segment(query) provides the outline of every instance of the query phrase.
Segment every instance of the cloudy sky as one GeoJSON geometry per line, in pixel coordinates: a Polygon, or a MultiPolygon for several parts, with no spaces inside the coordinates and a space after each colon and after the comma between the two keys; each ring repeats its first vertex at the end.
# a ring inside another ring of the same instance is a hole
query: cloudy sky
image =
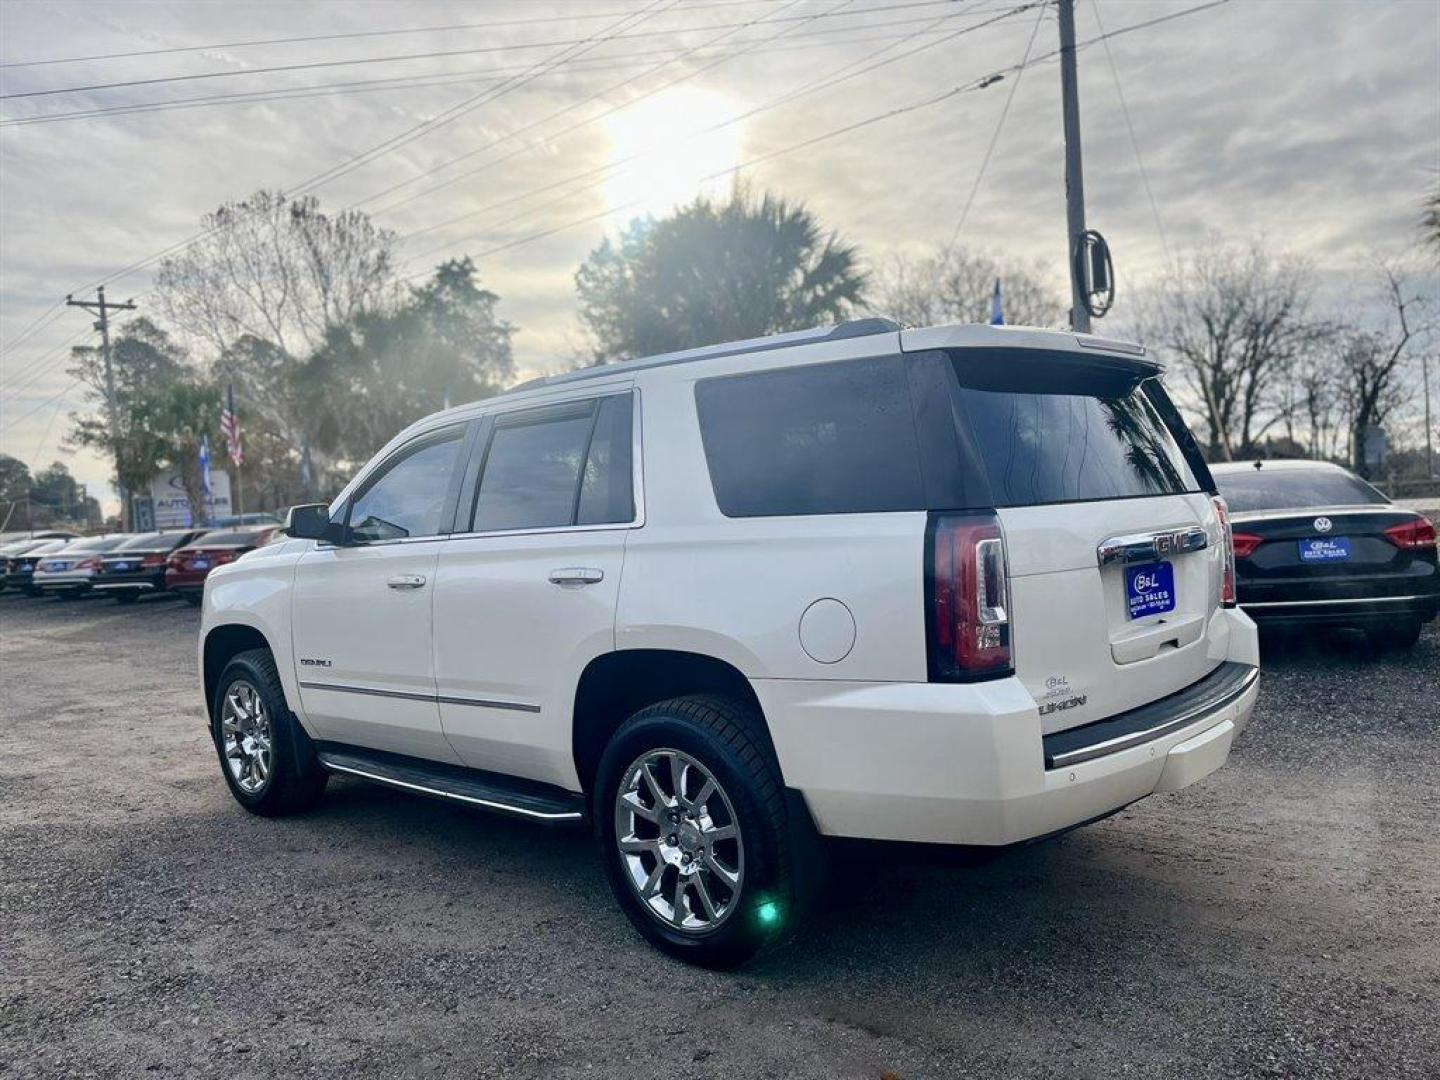
{"type": "MultiPolygon", "coordinates": [[[[320,2],[105,0],[64,3],[0,0],[0,451],[40,467],[60,457],[94,491],[107,490],[105,463],[61,448],[69,413],[85,404],[65,372],[68,344],[93,340],[85,314],[52,307],[68,293],[113,275],[191,237],[203,212],[262,187],[290,190],[349,162],[313,191],[328,210],[358,205],[403,236],[404,273],[419,273],[448,254],[472,253],[517,330],[517,358],[525,375],[568,365],[580,342],[572,273],[599,238],[641,211],[659,212],[703,189],[724,190],[738,166],[756,183],[804,201],[878,266],[896,253],[923,254],[950,238],[1016,76],[784,153],[796,144],[932,98],[1019,63],[1034,32],[1034,59],[1056,48],[1054,9],[1018,9],[1025,0],[327,0],[320,2]],[[452,118],[355,162],[354,158],[445,114],[452,118]]],[[[1126,294],[1212,231],[1239,242],[1258,235],[1322,268],[1326,302],[1342,303],[1371,259],[1413,246],[1421,197],[1440,173],[1440,4],[1427,0],[1233,0],[1125,34],[1081,51],[1081,98],[1089,221],[1112,241],[1121,295],[1107,328],[1124,325],[1126,294]],[[1159,212],[1148,201],[1116,88],[1119,81],[1159,212]]],[[[1058,68],[1044,58],[1025,70],[960,242],[1038,263],[1063,287],[1063,177],[1058,68]]],[[[1204,0],[1080,0],[1077,21],[1080,41],[1201,6],[1204,0]]],[[[146,268],[110,282],[109,298],[145,301],[151,273],[146,268]]]]}

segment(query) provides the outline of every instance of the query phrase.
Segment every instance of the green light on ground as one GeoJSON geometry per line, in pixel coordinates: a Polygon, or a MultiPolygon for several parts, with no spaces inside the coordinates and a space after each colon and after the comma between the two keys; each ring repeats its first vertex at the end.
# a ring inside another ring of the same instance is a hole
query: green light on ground
{"type": "Polygon", "coordinates": [[[778,906],[774,901],[765,901],[757,908],[757,918],[762,925],[774,925],[779,919],[780,914],[778,906]]]}

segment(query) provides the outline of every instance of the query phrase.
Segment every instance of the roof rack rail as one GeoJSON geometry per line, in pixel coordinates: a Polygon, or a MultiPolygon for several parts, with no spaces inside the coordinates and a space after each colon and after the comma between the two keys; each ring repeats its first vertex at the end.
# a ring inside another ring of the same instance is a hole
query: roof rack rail
{"type": "Polygon", "coordinates": [[[701,360],[766,351],[795,345],[853,338],[901,331],[901,323],[885,317],[866,317],[842,322],[830,327],[821,327],[702,347],[648,357],[630,359],[588,367],[552,376],[544,376],[519,384],[509,392],[573,382],[605,375],[653,368],[701,360]]]}

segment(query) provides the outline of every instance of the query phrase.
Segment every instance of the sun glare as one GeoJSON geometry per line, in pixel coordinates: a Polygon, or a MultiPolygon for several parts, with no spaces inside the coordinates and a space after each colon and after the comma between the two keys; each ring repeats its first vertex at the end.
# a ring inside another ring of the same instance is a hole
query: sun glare
{"type": "Polygon", "coordinates": [[[730,175],[704,182],[705,177],[734,168],[738,161],[741,124],[707,131],[735,114],[737,107],[717,93],[689,87],[670,90],[613,114],[606,121],[611,140],[611,163],[627,162],[607,179],[603,188],[608,206],[618,209],[634,202],[627,215],[661,214],[699,194],[713,194],[730,188],[730,175]]]}

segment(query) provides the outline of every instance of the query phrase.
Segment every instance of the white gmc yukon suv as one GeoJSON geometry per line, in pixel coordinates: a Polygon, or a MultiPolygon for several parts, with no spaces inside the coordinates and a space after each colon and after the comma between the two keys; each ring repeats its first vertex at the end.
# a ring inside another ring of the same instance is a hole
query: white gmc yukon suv
{"type": "Polygon", "coordinates": [[[1049,835],[1192,783],[1221,766],[1256,701],[1258,660],[1255,624],[1235,607],[1232,551],[1224,504],[1143,348],[1060,332],[968,326],[910,330],[876,319],[586,369],[421,419],[386,445],[331,505],[292,509],[287,540],[253,551],[207,578],[199,653],[212,733],[226,783],[247,810],[273,816],[309,806],[333,772],[546,822],[591,821],[617,899],[637,929],[665,952],[713,967],[737,964],[797,924],[823,866],[819,836],[997,846],[1049,835]]]}

